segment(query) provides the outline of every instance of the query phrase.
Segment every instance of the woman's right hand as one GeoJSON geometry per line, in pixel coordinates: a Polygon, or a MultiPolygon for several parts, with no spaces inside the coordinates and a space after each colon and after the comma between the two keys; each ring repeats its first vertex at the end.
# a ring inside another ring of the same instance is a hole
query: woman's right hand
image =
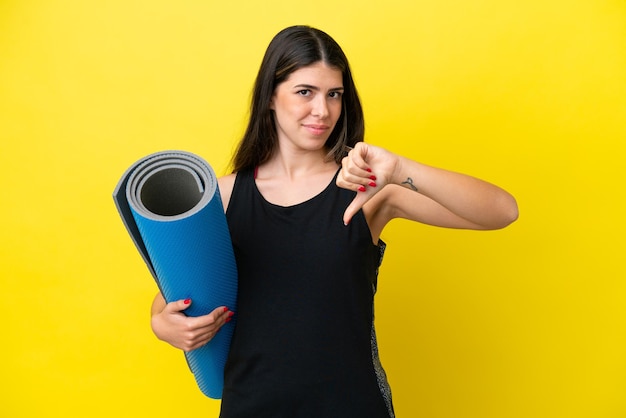
{"type": "Polygon", "coordinates": [[[158,294],[154,301],[152,309],[151,326],[154,333],[158,338],[186,352],[199,348],[210,341],[224,324],[229,322],[234,313],[224,306],[217,308],[208,314],[203,316],[193,317],[186,316],[183,312],[193,303],[190,299],[175,301],[166,304],[161,294],[158,294]]]}

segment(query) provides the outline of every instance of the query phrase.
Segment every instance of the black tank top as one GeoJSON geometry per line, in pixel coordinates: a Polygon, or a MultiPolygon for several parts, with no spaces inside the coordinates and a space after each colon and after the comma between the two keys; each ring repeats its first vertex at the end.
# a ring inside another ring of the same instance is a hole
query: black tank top
{"type": "Polygon", "coordinates": [[[394,416],[389,387],[379,361],[373,324],[373,304],[377,274],[384,250],[384,242],[373,246],[371,235],[362,211],[356,214],[348,227],[343,224],[342,216],[355,193],[337,187],[334,179],[320,194],[302,203],[287,207],[277,206],[266,201],[257,189],[252,170],[240,172],[237,176],[226,214],[234,247],[239,276],[237,323],[225,371],[225,381],[220,418],[388,418],[394,416]]]}

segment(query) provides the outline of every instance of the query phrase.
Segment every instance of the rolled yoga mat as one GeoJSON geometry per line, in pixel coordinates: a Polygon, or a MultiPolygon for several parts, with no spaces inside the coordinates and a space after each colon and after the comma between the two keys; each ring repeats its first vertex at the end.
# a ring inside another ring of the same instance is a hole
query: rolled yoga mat
{"type": "MultiPolygon", "coordinates": [[[[114,191],[113,197],[119,213],[131,237],[146,263],[164,297],[168,302],[191,298],[193,303],[184,311],[187,316],[203,316],[221,305],[236,311],[237,283],[237,271],[233,249],[215,174],[208,163],[196,155],[182,151],[164,151],[147,156],[133,164],[123,175],[114,191]]],[[[212,340],[204,346],[185,354],[189,366],[202,393],[211,398],[217,399],[221,398],[223,386],[223,373],[235,324],[235,319],[222,327],[212,340]]]]}

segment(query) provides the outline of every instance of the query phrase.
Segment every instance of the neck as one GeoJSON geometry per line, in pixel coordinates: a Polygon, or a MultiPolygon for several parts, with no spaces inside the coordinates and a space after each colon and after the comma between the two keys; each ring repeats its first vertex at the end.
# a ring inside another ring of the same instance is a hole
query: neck
{"type": "Polygon", "coordinates": [[[327,150],[323,149],[312,151],[299,150],[295,151],[287,151],[279,148],[271,158],[259,168],[262,177],[272,177],[276,176],[285,177],[291,180],[298,178],[309,176],[330,170],[335,170],[339,167],[333,160],[327,161],[326,158],[327,150]]]}

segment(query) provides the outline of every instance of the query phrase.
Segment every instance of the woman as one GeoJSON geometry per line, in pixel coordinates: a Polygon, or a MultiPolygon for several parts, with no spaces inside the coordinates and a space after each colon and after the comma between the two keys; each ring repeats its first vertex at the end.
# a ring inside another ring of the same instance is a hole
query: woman
{"type": "MultiPolygon", "coordinates": [[[[474,229],[498,229],[517,219],[517,204],[512,196],[496,186],[468,176],[424,165],[363,142],[364,124],[361,106],[346,57],[337,43],[325,33],[311,27],[297,26],[282,30],[269,45],[258,74],[253,95],[249,125],[233,159],[234,172],[218,181],[234,246],[239,274],[238,320],[226,366],[221,418],[247,417],[394,417],[390,391],[378,357],[373,321],[373,300],[384,244],[379,238],[387,222],[397,217],[444,227],[474,229]]],[[[206,344],[234,314],[223,306],[205,316],[192,318],[182,314],[192,301],[175,301],[167,304],[159,293],[152,306],[152,327],[157,337],[187,352],[206,344]]]]}

